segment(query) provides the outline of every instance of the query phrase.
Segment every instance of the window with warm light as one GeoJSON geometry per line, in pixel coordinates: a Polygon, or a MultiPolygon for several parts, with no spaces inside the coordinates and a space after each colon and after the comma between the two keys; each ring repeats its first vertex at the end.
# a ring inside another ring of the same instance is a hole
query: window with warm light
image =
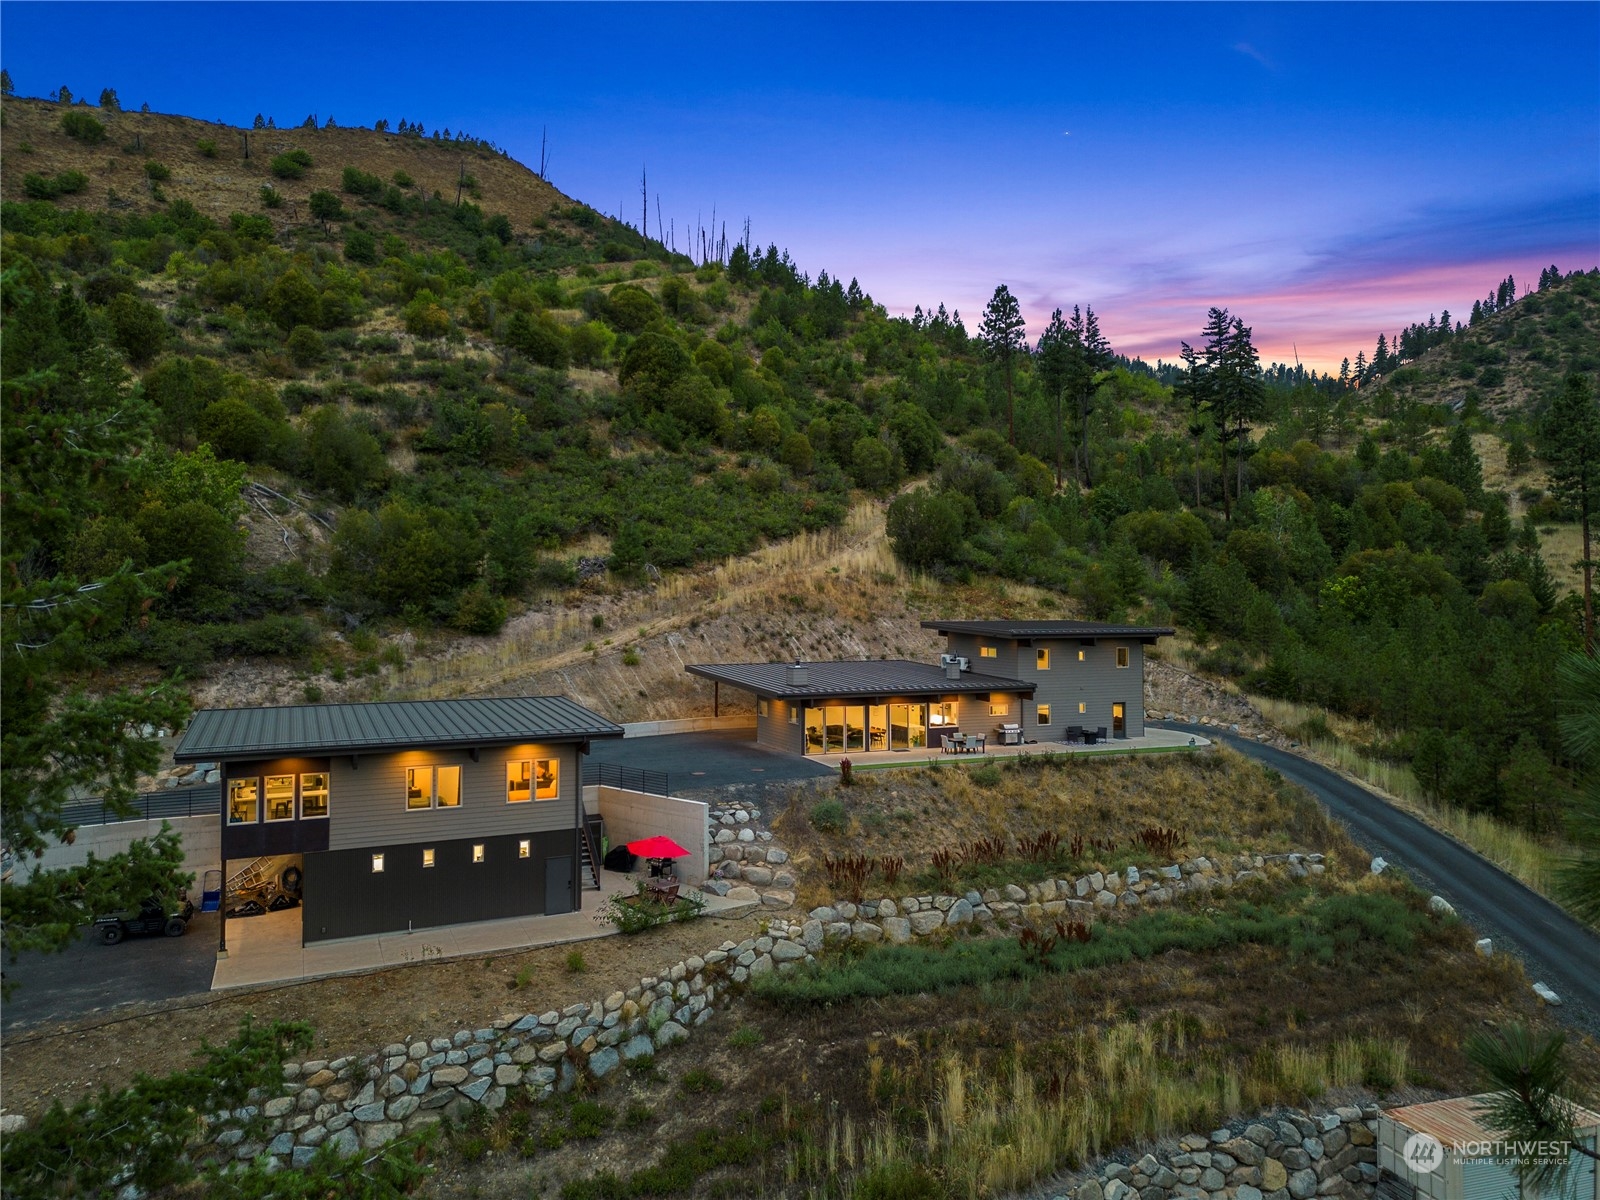
{"type": "Polygon", "coordinates": [[[533,772],[534,792],[536,800],[552,800],[559,797],[559,763],[557,759],[533,759],[533,772]]]}
{"type": "Polygon", "coordinates": [[[461,805],[461,766],[424,767],[406,768],[406,805],[408,810],[422,810],[432,808],[455,808],[461,805]]]}
{"type": "Polygon", "coordinates": [[[435,850],[432,848],[424,848],[422,851],[422,868],[433,868],[435,865],[435,850]]]}
{"type": "Polygon", "coordinates": [[[993,694],[990,699],[989,712],[990,716],[1003,716],[1009,714],[1009,696],[1002,694],[993,694]]]}
{"type": "Polygon", "coordinates": [[[980,646],[980,658],[997,658],[997,647],[989,646],[980,646]]]}
{"type": "Polygon", "coordinates": [[[1041,648],[1036,650],[1036,669],[1042,671],[1050,669],[1051,663],[1051,657],[1049,648],[1041,648]]]}
{"type": "Polygon", "coordinates": [[[318,772],[300,775],[300,802],[302,818],[326,818],[329,814],[329,777],[327,773],[318,772]]]}
{"type": "Polygon", "coordinates": [[[1078,661],[1082,662],[1086,660],[1086,654],[1085,650],[1081,649],[1077,651],[1077,657],[1078,661]]]}
{"type": "Polygon", "coordinates": [[[371,856],[371,867],[372,873],[383,873],[384,869],[384,854],[380,853],[376,853],[371,856]]]}
{"type": "Polygon", "coordinates": [[[528,760],[513,760],[506,763],[507,781],[507,802],[512,804],[532,801],[532,762],[528,760]]]}
{"type": "Polygon", "coordinates": [[[472,845],[472,863],[483,863],[485,860],[485,845],[481,843],[477,843],[472,845]]]}
{"type": "Polygon", "coordinates": [[[757,711],[759,717],[765,718],[769,716],[769,701],[764,698],[757,699],[757,711]]]}
{"type": "Polygon", "coordinates": [[[520,839],[518,846],[518,857],[524,859],[531,857],[531,839],[520,839]]]}
{"type": "Polygon", "coordinates": [[[1116,666],[1119,668],[1127,668],[1130,664],[1130,656],[1128,647],[1122,646],[1116,647],[1116,666]]]}
{"type": "Polygon", "coordinates": [[[253,823],[257,821],[257,809],[259,794],[259,779],[253,778],[231,779],[228,786],[228,811],[230,824],[253,823]]]}
{"type": "Polygon", "coordinates": [[[1050,704],[1038,704],[1036,710],[1036,720],[1039,725],[1046,725],[1050,724],[1051,717],[1050,704]]]}
{"type": "Polygon", "coordinates": [[[264,781],[264,789],[266,820],[271,821],[284,821],[294,819],[295,779],[294,775],[268,775],[264,781]]]}
{"type": "Polygon", "coordinates": [[[1078,705],[1078,713],[1081,715],[1086,714],[1086,703],[1080,702],[1078,705]]]}

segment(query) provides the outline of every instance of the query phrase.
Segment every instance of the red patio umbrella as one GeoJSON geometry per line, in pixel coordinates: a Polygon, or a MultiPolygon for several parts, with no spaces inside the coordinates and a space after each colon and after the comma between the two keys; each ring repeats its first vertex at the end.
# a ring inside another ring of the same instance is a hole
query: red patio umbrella
{"type": "Polygon", "coordinates": [[[628,843],[627,848],[629,852],[644,858],[672,858],[689,856],[691,852],[667,837],[658,835],[652,837],[628,843]]]}

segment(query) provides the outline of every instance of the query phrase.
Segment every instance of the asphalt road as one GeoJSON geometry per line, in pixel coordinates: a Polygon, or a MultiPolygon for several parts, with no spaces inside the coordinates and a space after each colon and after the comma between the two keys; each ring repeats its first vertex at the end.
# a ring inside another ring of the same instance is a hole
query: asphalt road
{"type": "Polygon", "coordinates": [[[182,937],[131,935],[115,946],[105,946],[87,929],[75,944],[60,953],[25,953],[4,968],[6,979],[18,985],[0,1009],[0,1027],[6,1035],[43,1022],[80,1018],[127,1003],[157,1001],[209,991],[216,962],[218,914],[197,912],[182,937]]]}
{"type": "Polygon", "coordinates": [[[595,739],[591,744],[590,761],[667,773],[673,795],[736,784],[787,782],[836,773],[833,769],[795,755],[783,754],[756,746],[752,730],[717,730],[627,739],[595,739]]]}
{"type": "Polygon", "coordinates": [[[1495,950],[1514,953],[1522,960],[1531,981],[1545,982],[1563,1001],[1555,1013],[1566,1023],[1600,1035],[1600,939],[1558,907],[1458,843],[1336,773],[1300,756],[1216,729],[1164,721],[1172,727],[1198,731],[1259,760],[1314,794],[1349,830],[1355,841],[1375,856],[1380,855],[1430,892],[1443,896],[1470,925],[1493,940],[1495,950]]]}

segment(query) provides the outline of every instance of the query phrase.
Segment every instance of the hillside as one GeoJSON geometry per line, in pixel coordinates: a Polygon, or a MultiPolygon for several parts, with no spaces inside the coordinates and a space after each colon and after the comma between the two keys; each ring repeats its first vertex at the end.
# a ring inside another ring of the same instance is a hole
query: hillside
{"type": "Polygon", "coordinates": [[[7,608],[7,643],[43,647],[52,679],[146,683],[181,670],[186,692],[204,704],[524,690],[564,690],[624,720],[703,706],[680,666],[690,658],[924,654],[917,619],[1007,609],[1177,624],[1190,665],[1251,692],[1360,723],[1378,760],[1410,767],[1430,797],[1555,835],[1574,775],[1557,736],[1556,662],[1581,643],[1573,511],[1550,492],[1538,416],[1556,386],[1592,389],[1596,276],[1560,276],[1360,390],[1325,378],[1251,390],[1251,411],[1228,417],[1207,384],[1197,395],[1068,339],[1062,373],[1030,351],[1014,362],[1014,403],[985,345],[944,314],[891,320],[853,280],[806,272],[775,246],[736,245],[697,263],[563,196],[515,162],[464,144],[350,129],[254,132],[248,165],[240,132],[181,118],[5,101],[6,602],[30,606],[74,585],[117,582],[121,606],[80,627],[65,606],[7,608]],[[1060,438],[1066,478],[1047,465],[1060,438]]]}
{"type": "Polygon", "coordinates": [[[91,210],[108,208],[138,211],[152,206],[151,185],[143,164],[156,161],[172,173],[158,185],[171,200],[185,200],[213,221],[226,222],[230,212],[262,212],[259,193],[264,184],[282,193],[285,207],[265,211],[280,234],[305,220],[312,191],[340,189],[342,167],[352,165],[387,182],[399,171],[414,180],[409,189],[421,196],[453,198],[463,170],[477,180],[471,198],[508,217],[517,233],[528,234],[540,222],[573,202],[520,163],[481,146],[410,135],[382,134],[363,128],[308,128],[247,130],[183,116],[75,107],[104,126],[104,141],[90,143],[68,136],[61,128],[62,107],[53,101],[9,98],[0,140],[7,168],[0,180],[0,196],[13,202],[29,199],[24,182],[29,173],[51,177],[72,169],[88,177],[84,190],[59,197],[61,207],[91,210]],[[300,178],[286,179],[271,172],[272,158],[302,148],[313,159],[300,178]]]}
{"type": "Polygon", "coordinates": [[[1574,272],[1486,316],[1389,373],[1379,386],[1421,405],[1470,405],[1509,420],[1534,415],[1559,389],[1570,372],[1593,374],[1600,369],[1600,271],[1574,272]]]}

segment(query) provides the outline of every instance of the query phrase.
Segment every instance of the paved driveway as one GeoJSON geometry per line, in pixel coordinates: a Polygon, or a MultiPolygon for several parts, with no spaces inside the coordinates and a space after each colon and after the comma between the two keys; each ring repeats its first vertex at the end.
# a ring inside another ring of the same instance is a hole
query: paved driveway
{"type": "Polygon", "coordinates": [[[627,739],[598,739],[593,742],[589,761],[667,773],[671,792],[677,794],[738,784],[793,781],[835,774],[837,770],[806,759],[757,747],[753,730],[715,730],[627,739]]]}
{"type": "Polygon", "coordinates": [[[78,941],[60,954],[26,953],[5,966],[5,978],[18,984],[0,1011],[5,1035],[42,1022],[80,1018],[127,1003],[159,1001],[210,990],[216,959],[219,917],[214,913],[196,913],[183,937],[129,936],[116,946],[104,946],[87,930],[78,941]]]}
{"type": "Polygon", "coordinates": [[[1600,1035],[1600,939],[1555,905],[1465,847],[1334,772],[1297,755],[1208,727],[1165,722],[1174,728],[1197,729],[1266,764],[1317,796],[1363,848],[1400,868],[1423,887],[1446,898],[1468,923],[1493,939],[1496,951],[1510,951],[1522,959],[1531,980],[1546,982],[1564,1002],[1554,1013],[1567,1023],[1600,1035]]]}

